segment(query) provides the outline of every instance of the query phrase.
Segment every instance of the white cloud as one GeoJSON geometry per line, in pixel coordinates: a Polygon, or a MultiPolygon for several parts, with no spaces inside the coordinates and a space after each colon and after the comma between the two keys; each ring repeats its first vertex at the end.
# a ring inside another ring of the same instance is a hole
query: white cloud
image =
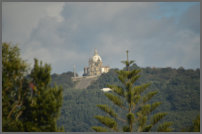
{"type": "Polygon", "coordinates": [[[154,3],[98,3],[72,3],[42,3],[42,5],[38,6],[39,4],[30,5],[26,3],[21,5],[3,5],[3,41],[19,41],[23,57],[30,62],[33,62],[33,58],[36,57],[51,64],[54,72],[61,73],[67,71],[72,71],[73,65],[77,65],[77,71],[81,73],[84,66],[87,66],[88,62],[88,58],[92,56],[94,48],[98,48],[98,52],[101,56],[105,65],[118,68],[123,67],[120,61],[125,60],[126,56],[125,51],[130,50],[129,55],[131,60],[135,60],[138,65],[143,66],[152,66],[163,67],[168,66],[177,67],[182,66],[195,68],[200,66],[200,33],[198,33],[190,26],[193,22],[195,29],[198,25],[198,21],[191,21],[185,25],[181,20],[188,19],[190,15],[192,18],[197,18],[198,14],[196,13],[198,10],[188,9],[180,18],[170,17],[163,17],[164,13],[160,12],[158,4],[154,3]],[[19,18],[16,23],[12,22],[17,18],[19,18]],[[28,12],[23,12],[22,7],[28,12]],[[4,12],[10,10],[12,11],[6,13],[4,12]],[[197,16],[193,17],[194,12],[197,16]],[[176,23],[177,18],[179,23],[181,24],[176,23]],[[24,29],[21,27],[27,27],[24,29]]]}
{"type": "Polygon", "coordinates": [[[55,18],[58,22],[62,22],[64,18],[61,16],[61,11],[63,10],[64,4],[65,3],[49,3],[48,7],[47,5],[46,8],[46,12],[49,17],[51,17],[55,18]]]}
{"type": "Polygon", "coordinates": [[[48,2],[44,3],[27,2],[29,3],[23,2],[3,2],[2,5],[2,18],[3,20],[2,25],[3,23],[2,30],[2,40],[5,41],[11,41],[14,43],[24,44],[29,37],[31,32],[32,32],[33,28],[37,27],[37,26],[39,22],[43,17],[50,16],[60,21],[63,19],[60,13],[63,8],[64,3],[52,3],[48,2]]]}

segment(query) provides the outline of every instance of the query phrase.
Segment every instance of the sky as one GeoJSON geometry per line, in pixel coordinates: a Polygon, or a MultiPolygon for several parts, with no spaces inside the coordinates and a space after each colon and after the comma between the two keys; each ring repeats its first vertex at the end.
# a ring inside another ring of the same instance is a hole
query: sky
{"type": "Polygon", "coordinates": [[[94,55],[94,49],[97,49],[98,53],[101,57],[104,65],[120,69],[125,66],[120,62],[126,59],[126,50],[129,50],[129,60],[134,60],[137,65],[141,67],[169,67],[176,68],[183,67],[186,69],[193,69],[200,68],[200,2],[119,2],[67,2],[65,3],[59,2],[2,2],[2,42],[9,42],[13,45],[17,44],[20,49],[21,57],[33,67],[34,57],[46,63],[51,64],[52,69],[52,73],[57,73],[59,74],[65,72],[72,71],[75,64],[77,73],[82,76],[84,66],[88,66],[88,60],[94,55]]]}

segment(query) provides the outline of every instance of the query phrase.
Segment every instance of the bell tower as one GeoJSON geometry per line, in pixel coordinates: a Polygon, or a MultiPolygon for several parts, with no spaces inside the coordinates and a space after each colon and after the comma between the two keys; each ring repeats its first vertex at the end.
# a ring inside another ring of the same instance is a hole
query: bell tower
{"type": "Polygon", "coordinates": [[[97,55],[98,55],[97,49],[94,49],[94,56],[97,55]]]}

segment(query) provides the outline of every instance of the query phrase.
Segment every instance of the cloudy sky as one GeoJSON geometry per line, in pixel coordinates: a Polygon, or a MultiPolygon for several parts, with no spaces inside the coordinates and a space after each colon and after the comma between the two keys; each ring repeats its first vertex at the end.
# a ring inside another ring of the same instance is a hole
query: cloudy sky
{"type": "Polygon", "coordinates": [[[93,56],[94,50],[96,48],[103,61],[103,65],[107,65],[113,68],[121,68],[124,66],[119,62],[126,59],[125,51],[129,49],[129,59],[135,60],[137,65],[144,67],[170,67],[177,68],[181,66],[185,68],[200,68],[200,2],[148,2],[117,3],[113,2],[101,3],[97,2],[93,3],[86,2],[82,3],[78,2],[57,3],[45,2],[47,3],[19,2],[4,2],[2,5],[2,36],[3,42],[10,42],[18,45],[21,50],[22,58],[32,65],[34,57],[52,65],[52,73],[61,73],[73,70],[74,63],[78,73],[82,75],[83,67],[88,66],[88,59],[93,56]]]}

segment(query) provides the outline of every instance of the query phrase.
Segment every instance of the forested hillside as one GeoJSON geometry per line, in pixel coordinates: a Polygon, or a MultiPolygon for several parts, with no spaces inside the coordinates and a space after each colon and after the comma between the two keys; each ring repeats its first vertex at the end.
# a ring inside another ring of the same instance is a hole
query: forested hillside
{"type": "MultiPolygon", "coordinates": [[[[181,131],[192,124],[192,122],[200,112],[200,70],[198,69],[194,70],[190,69],[186,70],[181,67],[177,69],[169,68],[152,68],[148,67],[146,68],[140,68],[142,69],[140,78],[136,84],[138,85],[142,83],[151,82],[151,86],[149,87],[148,91],[156,90],[160,92],[150,101],[152,102],[157,101],[161,101],[162,103],[156,111],[168,112],[168,114],[163,121],[173,121],[173,127],[172,125],[174,131],[181,131]]],[[[91,126],[97,125],[101,125],[93,116],[104,113],[95,106],[98,104],[111,104],[100,89],[107,87],[108,84],[114,84],[118,85],[120,84],[115,71],[118,69],[111,69],[108,73],[101,75],[98,80],[93,83],[86,89],[74,89],[74,83],[70,80],[74,73],[70,72],[64,73],[60,75],[56,74],[52,75],[52,81],[57,84],[63,86],[63,95],[64,99],[60,118],[58,122],[59,127],[64,125],[65,131],[82,132],[87,131],[92,131],[91,126]]],[[[139,68],[135,63],[131,68],[139,68]]],[[[117,110],[120,110],[116,106],[111,106],[117,110]]],[[[116,112],[122,112],[118,111],[116,112]]]]}

